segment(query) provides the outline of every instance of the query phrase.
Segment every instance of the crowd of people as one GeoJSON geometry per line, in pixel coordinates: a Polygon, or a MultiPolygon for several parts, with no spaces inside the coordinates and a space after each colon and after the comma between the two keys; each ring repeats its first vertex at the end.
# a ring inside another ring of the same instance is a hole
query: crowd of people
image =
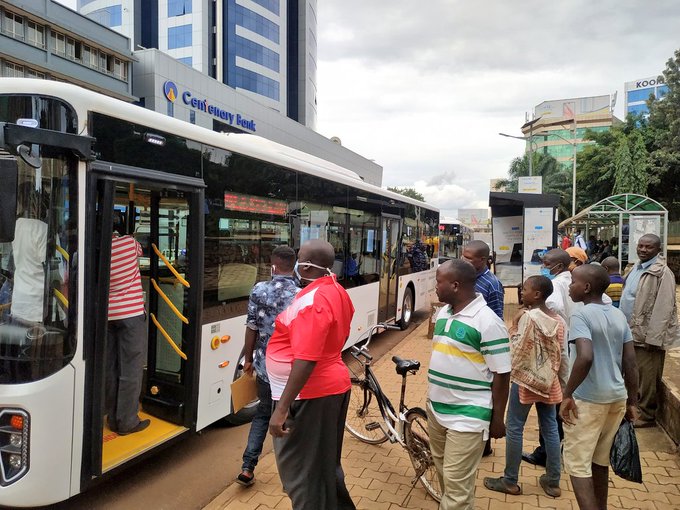
{"type": "MultiPolygon", "coordinates": [[[[489,439],[506,437],[505,467],[502,476],[484,478],[485,488],[511,495],[523,494],[519,476],[522,460],[547,469],[537,480],[547,496],[560,497],[562,471],[569,475],[580,509],[607,508],[609,452],[621,421],[626,418],[637,427],[654,426],[658,410],[657,387],[662,371],[665,350],[676,336],[675,280],[662,255],[660,238],[649,233],[638,240],[638,262],[622,277],[617,258],[610,255],[596,264],[581,246],[551,249],[543,256],[541,274],[529,277],[522,286],[521,307],[507,328],[503,315],[503,286],[490,270],[490,249],[483,241],[468,243],[461,258],[440,264],[436,274],[436,294],[445,305],[437,315],[430,363],[427,408],[431,451],[442,489],[441,510],[473,508],[476,473],[483,454],[490,454],[489,439]],[[540,446],[530,453],[523,452],[523,432],[533,405],[538,415],[540,446]]],[[[328,242],[316,240],[303,244],[296,258],[294,250],[283,246],[272,253],[272,280],[258,284],[251,293],[246,334],[246,372],[256,372],[260,405],[251,429],[238,482],[248,487],[255,482],[255,470],[267,429],[273,437],[276,460],[283,486],[295,509],[355,509],[345,482],[340,460],[350,385],[348,372],[340,356],[354,314],[351,300],[333,272],[334,250],[328,242]]]]}

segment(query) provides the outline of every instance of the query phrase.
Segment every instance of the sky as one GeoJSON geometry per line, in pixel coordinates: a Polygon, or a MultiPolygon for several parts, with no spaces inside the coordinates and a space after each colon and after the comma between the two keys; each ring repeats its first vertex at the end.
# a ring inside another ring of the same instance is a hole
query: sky
{"type": "Polygon", "coordinates": [[[680,49],[680,6],[676,1],[584,0],[553,2],[530,0],[485,0],[474,2],[458,0],[319,0],[317,5],[318,25],[318,131],[325,136],[339,136],[344,146],[383,166],[383,186],[413,187],[424,195],[426,201],[440,208],[443,216],[455,217],[459,208],[487,207],[490,178],[505,177],[511,160],[524,152],[524,141],[498,136],[499,132],[520,136],[526,113],[545,100],[618,93],[615,115],[623,119],[623,83],[660,74],[676,49],[680,49]]]}
{"type": "MultiPolygon", "coordinates": [[[[511,160],[524,152],[524,141],[498,136],[499,131],[521,137],[520,127],[536,105],[546,100],[618,93],[615,115],[623,119],[623,83],[660,74],[675,50],[680,48],[680,6],[676,0],[572,0],[568,2],[547,2],[543,0],[317,0],[317,77],[318,131],[327,137],[338,136],[345,147],[383,166],[383,186],[414,187],[446,217],[455,217],[459,208],[487,207],[490,179],[505,177],[511,160]]],[[[73,9],[77,0],[59,0],[73,9]]]]}

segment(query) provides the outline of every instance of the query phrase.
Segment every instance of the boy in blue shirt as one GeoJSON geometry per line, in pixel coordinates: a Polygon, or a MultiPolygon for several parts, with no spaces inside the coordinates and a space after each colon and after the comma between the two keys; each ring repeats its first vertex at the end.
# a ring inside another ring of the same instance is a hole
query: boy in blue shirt
{"type": "Polygon", "coordinates": [[[638,373],[631,332],[624,314],[610,304],[603,304],[602,295],[610,284],[609,275],[602,266],[588,264],[576,268],[572,273],[572,282],[569,288],[570,296],[574,302],[583,302],[584,306],[576,309],[570,318],[569,339],[571,357],[571,373],[563,397],[560,414],[564,422],[564,470],[569,474],[580,510],[607,508],[609,455],[612,444],[622,418],[635,421],[637,413],[638,373]]]}

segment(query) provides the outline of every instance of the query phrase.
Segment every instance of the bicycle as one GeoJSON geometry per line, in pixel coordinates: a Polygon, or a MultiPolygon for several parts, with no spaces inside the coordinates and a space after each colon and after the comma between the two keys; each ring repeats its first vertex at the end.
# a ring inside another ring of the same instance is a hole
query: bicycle
{"type": "Polygon", "coordinates": [[[350,351],[351,356],[361,364],[363,374],[351,373],[351,397],[345,427],[350,434],[367,444],[381,444],[388,440],[392,443],[398,443],[407,450],[416,475],[412,481],[411,488],[419,481],[430,495],[438,502],[441,498],[441,490],[438,476],[431,455],[427,422],[427,415],[424,409],[417,407],[409,408],[404,404],[407,374],[416,374],[420,367],[420,362],[415,360],[405,360],[396,356],[392,357],[397,374],[402,375],[401,392],[398,412],[396,412],[391,402],[382,390],[371,367],[372,357],[367,350],[376,329],[401,329],[396,325],[380,323],[370,329],[367,343],[360,348],[353,345],[350,351]]]}

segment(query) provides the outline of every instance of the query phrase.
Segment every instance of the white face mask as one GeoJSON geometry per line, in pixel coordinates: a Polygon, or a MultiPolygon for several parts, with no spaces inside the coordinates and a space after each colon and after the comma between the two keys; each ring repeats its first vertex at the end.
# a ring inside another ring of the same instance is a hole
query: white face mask
{"type": "Polygon", "coordinates": [[[331,275],[332,271],[328,268],[317,265],[310,262],[304,262],[300,263],[296,261],[294,268],[294,272],[296,276],[299,280],[303,280],[312,281],[317,278],[306,278],[301,276],[298,270],[298,266],[313,267],[327,271],[327,275],[331,275]]]}

